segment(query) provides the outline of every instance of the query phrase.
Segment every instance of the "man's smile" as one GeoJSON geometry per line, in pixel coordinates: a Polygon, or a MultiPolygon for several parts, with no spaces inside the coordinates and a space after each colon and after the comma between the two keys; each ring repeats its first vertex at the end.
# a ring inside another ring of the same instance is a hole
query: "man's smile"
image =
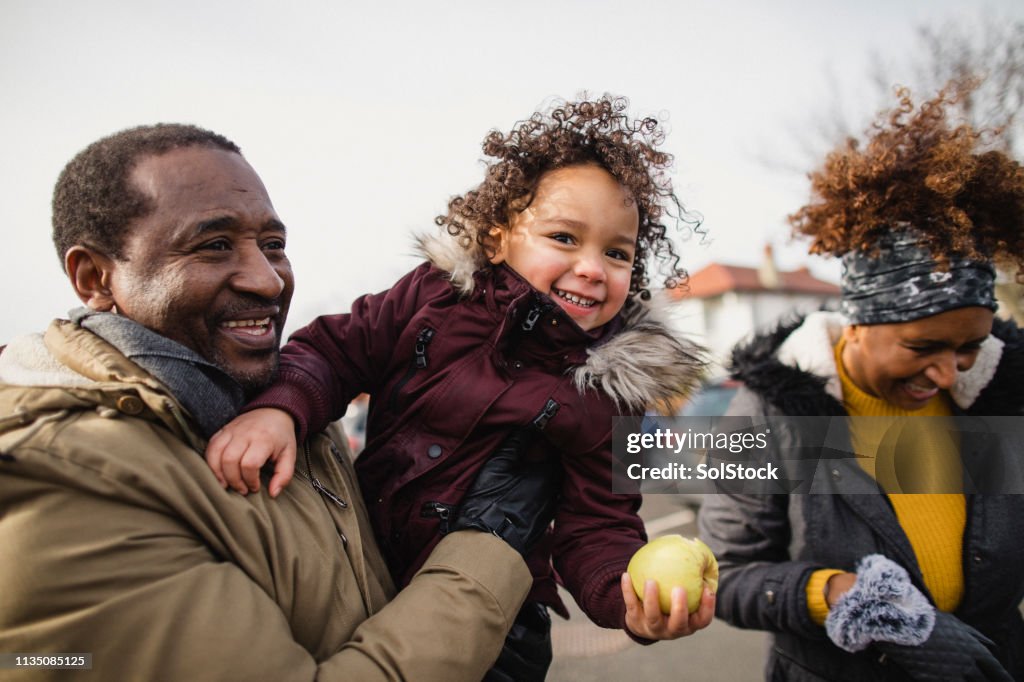
{"type": "Polygon", "coordinates": [[[249,349],[260,350],[276,349],[279,341],[279,334],[282,324],[279,318],[280,310],[276,307],[260,307],[259,309],[237,310],[224,314],[224,318],[229,315],[231,319],[223,319],[216,325],[219,332],[233,341],[249,349]]]}
{"type": "Polygon", "coordinates": [[[264,317],[259,319],[235,320],[231,320],[221,323],[222,327],[234,330],[253,336],[261,336],[273,330],[270,317],[264,317]]]}

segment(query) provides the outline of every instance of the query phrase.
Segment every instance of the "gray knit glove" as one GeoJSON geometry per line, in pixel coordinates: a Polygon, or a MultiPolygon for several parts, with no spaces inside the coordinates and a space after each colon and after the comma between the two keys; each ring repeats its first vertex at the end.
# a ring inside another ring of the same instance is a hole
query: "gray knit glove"
{"type": "Polygon", "coordinates": [[[918,646],[904,646],[888,643],[879,643],[875,647],[885,654],[888,659],[901,668],[913,679],[927,681],[965,680],[973,682],[1010,682],[1014,680],[993,654],[996,647],[987,637],[954,616],[944,612],[937,612],[934,628],[926,642],[918,646]]]}
{"type": "Polygon", "coordinates": [[[825,622],[826,632],[833,643],[848,652],[861,651],[874,642],[890,642],[907,646],[919,645],[928,639],[935,622],[935,609],[924,596],[911,582],[908,574],[903,567],[880,554],[873,554],[862,558],[858,566],[855,584],[832,608],[825,622]]]}

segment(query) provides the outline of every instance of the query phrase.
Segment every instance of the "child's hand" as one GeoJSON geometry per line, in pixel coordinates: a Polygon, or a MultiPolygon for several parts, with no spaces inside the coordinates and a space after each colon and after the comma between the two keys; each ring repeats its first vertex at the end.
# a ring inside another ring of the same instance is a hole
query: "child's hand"
{"type": "Polygon", "coordinates": [[[268,487],[271,497],[276,497],[290,481],[294,472],[296,456],[296,443],[293,418],[286,412],[272,408],[260,408],[242,414],[230,422],[212,437],[206,449],[206,459],[221,485],[226,488],[230,487],[242,494],[259,491],[259,471],[268,460],[275,460],[275,470],[268,487]]]}
{"type": "Polygon", "coordinates": [[[638,599],[628,573],[622,573],[621,586],[626,606],[626,625],[633,634],[649,639],[660,640],[669,640],[691,635],[709,625],[713,619],[715,604],[715,597],[708,588],[704,588],[699,608],[692,614],[688,614],[685,590],[679,586],[672,591],[670,615],[666,616],[660,610],[658,598],[658,587],[656,581],[648,580],[645,585],[643,603],[638,599]]]}

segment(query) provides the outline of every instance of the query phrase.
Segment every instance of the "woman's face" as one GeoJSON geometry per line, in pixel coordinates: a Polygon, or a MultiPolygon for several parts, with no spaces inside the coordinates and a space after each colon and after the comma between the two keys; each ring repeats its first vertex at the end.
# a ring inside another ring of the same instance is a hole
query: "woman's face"
{"type": "Polygon", "coordinates": [[[904,323],[848,326],[844,331],[846,342],[842,360],[851,380],[863,391],[905,410],[920,409],[941,390],[949,390],[958,374],[973,367],[982,343],[992,331],[993,311],[982,307],[967,307],[904,323]]]}

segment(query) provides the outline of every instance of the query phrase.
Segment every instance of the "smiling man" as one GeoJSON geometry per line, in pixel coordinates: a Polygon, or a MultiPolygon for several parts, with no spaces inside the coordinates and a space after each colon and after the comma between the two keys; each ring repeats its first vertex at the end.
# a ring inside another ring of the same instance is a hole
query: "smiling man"
{"type": "Polygon", "coordinates": [[[66,253],[67,269],[87,293],[86,304],[95,310],[109,310],[120,302],[120,314],[206,357],[250,391],[267,383],[276,367],[281,331],[295,282],[285,252],[286,229],[277,216],[263,185],[247,162],[236,152],[192,146],[140,159],[128,179],[146,198],[153,210],[137,218],[123,245],[123,257],[116,260],[87,246],[75,245],[66,253]]]}
{"type": "MultiPolygon", "coordinates": [[[[267,385],[276,372],[281,332],[294,286],[285,250],[286,232],[259,178],[230,140],[193,126],[159,125],[126,130],[92,144],[66,166],[54,195],[54,242],[82,307],[41,334],[15,339],[0,358],[0,670],[21,664],[45,665],[61,654],[84,655],[69,660],[74,667],[90,666],[97,679],[478,680],[493,662],[532,582],[521,552],[550,521],[550,508],[506,511],[525,524],[502,538],[467,529],[446,535],[411,584],[397,596],[371,532],[342,433],[333,430],[307,439],[298,468],[302,481],[272,501],[266,493],[244,496],[223,490],[201,456],[207,438],[235,415],[245,399],[267,385]]],[[[518,499],[548,498],[546,483],[513,468],[493,490],[524,486],[518,499]]],[[[481,493],[478,508],[503,510],[481,493]]],[[[488,531],[486,518],[470,524],[488,531]]]]}

